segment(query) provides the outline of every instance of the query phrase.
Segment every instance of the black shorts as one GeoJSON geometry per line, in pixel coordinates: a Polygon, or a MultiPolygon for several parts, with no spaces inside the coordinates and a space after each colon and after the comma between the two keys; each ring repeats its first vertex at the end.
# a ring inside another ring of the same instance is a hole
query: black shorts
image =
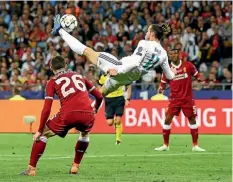
{"type": "Polygon", "coordinates": [[[121,97],[105,98],[105,113],[106,119],[113,119],[115,115],[116,116],[121,116],[119,117],[123,116],[125,103],[125,100],[123,96],[119,96],[121,97]]]}

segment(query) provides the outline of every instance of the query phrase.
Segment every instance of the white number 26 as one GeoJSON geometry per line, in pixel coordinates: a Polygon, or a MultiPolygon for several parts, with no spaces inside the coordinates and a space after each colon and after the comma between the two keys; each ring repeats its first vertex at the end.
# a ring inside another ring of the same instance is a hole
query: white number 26
{"type": "Polygon", "coordinates": [[[84,83],[80,80],[78,80],[82,78],[82,76],[80,75],[73,75],[71,78],[71,79],[67,77],[62,77],[58,79],[55,81],[58,85],[62,83],[62,81],[66,81],[65,82],[62,86],[61,88],[62,94],[64,98],[68,96],[69,94],[74,93],[75,93],[75,89],[73,88],[72,87],[67,90],[66,89],[70,84],[72,80],[74,84],[77,89],[84,92],[85,90],[86,92],[86,87],[84,83]]]}

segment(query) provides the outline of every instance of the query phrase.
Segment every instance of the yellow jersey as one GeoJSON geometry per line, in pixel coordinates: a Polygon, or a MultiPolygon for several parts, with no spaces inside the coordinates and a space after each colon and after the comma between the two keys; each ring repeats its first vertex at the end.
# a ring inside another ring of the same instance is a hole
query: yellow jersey
{"type": "Polygon", "coordinates": [[[25,98],[19,95],[16,95],[14,96],[8,100],[14,101],[18,101],[27,100],[25,98]]]}
{"type": "MultiPolygon", "coordinates": [[[[123,86],[120,87],[116,90],[112,92],[105,97],[110,98],[111,98],[123,96],[124,90],[123,86]]],[[[108,80],[108,76],[104,75],[101,75],[100,79],[99,80],[99,84],[103,85],[105,82],[107,78],[108,80]]]]}

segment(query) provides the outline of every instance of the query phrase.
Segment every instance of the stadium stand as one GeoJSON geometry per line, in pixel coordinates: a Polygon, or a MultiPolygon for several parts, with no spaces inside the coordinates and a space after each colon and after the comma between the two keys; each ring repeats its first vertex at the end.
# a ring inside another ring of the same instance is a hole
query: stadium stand
{"type": "MultiPolygon", "coordinates": [[[[172,30],[171,35],[163,40],[163,47],[167,50],[171,47],[176,47],[181,49],[181,59],[193,62],[197,67],[205,81],[205,83],[192,82],[194,90],[232,90],[232,2],[222,1],[223,2],[206,1],[184,2],[180,1],[168,2],[145,2],[141,1],[133,2],[106,2],[94,1],[96,2],[76,1],[10,1],[0,3],[0,98],[5,99],[10,97],[12,88],[18,85],[25,95],[25,97],[31,99],[42,99],[45,83],[53,75],[49,68],[49,64],[52,57],[59,54],[65,57],[67,61],[69,69],[76,71],[84,75],[96,85],[100,71],[86,61],[84,57],[74,54],[68,46],[62,41],[60,37],[55,37],[50,33],[52,28],[53,18],[55,13],[65,14],[66,13],[73,13],[78,19],[79,24],[77,29],[72,34],[89,46],[99,51],[107,51],[119,58],[126,56],[131,54],[140,40],[144,38],[144,33],[150,23],[160,23],[166,21],[170,22],[172,30]]],[[[161,80],[161,69],[159,68],[144,76],[134,84],[134,95],[140,95],[133,98],[142,98],[141,94],[144,90],[151,91],[150,95],[155,95],[157,83],[161,80]]],[[[212,94],[206,94],[207,97],[212,94]]]]}

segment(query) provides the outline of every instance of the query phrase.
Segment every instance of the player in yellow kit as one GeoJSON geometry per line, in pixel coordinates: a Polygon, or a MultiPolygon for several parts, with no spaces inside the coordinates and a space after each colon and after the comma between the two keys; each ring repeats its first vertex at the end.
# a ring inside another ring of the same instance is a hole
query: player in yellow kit
{"type": "MultiPolygon", "coordinates": [[[[123,130],[122,127],[122,122],[121,122],[124,111],[124,106],[129,104],[131,96],[131,85],[127,85],[129,86],[126,86],[127,90],[127,99],[125,99],[124,94],[124,86],[119,87],[118,89],[110,93],[106,96],[105,97],[105,115],[107,122],[108,125],[112,127],[113,123],[116,131],[116,145],[119,145],[121,142],[121,135],[123,130]]],[[[102,86],[105,82],[108,77],[107,75],[102,75],[99,80],[99,84],[102,86]]]]}

